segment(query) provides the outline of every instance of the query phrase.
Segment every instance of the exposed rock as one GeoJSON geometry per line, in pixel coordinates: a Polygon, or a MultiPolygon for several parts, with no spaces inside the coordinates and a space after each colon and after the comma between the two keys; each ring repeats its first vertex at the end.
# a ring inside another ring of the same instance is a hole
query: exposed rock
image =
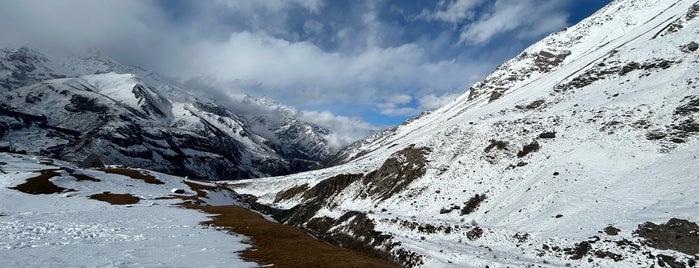
{"type": "Polygon", "coordinates": [[[524,146],[523,146],[522,150],[521,150],[517,153],[517,157],[521,158],[533,152],[537,152],[540,148],[540,146],[537,141],[533,141],[533,142],[524,146]]]}
{"type": "Polygon", "coordinates": [[[389,157],[378,170],[366,175],[362,180],[365,189],[364,196],[371,197],[384,200],[402,191],[413,181],[423,176],[426,171],[427,161],[426,157],[432,150],[425,147],[417,148],[413,145],[408,147],[396,152],[389,157]]]}
{"type": "Polygon", "coordinates": [[[665,138],[667,135],[667,134],[659,130],[651,130],[646,133],[646,139],[651,140],[657,140],[665,138]]]}
{"type": "Polygon", "coordinates": [[[516,105],[515,108],[522,110],[531,110],[535,109],[539,107],[546,102],[545,101],[540,99],[534,101],[529,104],[525,105],[527,106],[516,105]]]}
{"type": "Polygon", "coordinates": [[[539,135],[539,138],[546,139],[551,139],[556,137],[556,132],[554,131],[550,132],[544,132],[539,135]]]}
{"type": "Polygon", "coordinates": [[[614,236],[619,234],[620,229],[617,228],[611,225],[608,226],[603,229],[603,230],[605,234],[614,236]]]}
{"type": "Polygon", "coordinates": [[[677,107],[674,112],[673,114],[677,116],[685,116],[697,113],[699,113],[699,96],[688,96],[682,101],[685,102],[686,100],[686,103],[677,107]]]}
{"type": "Polygon", "coordinates": [[[570,259],[574,260],[578,260],[583,258],[592,248],[591,244],[589,242],[583,241],[584,242],[577,243],[574,248],[565,248],[564,251],[566,254],[570,255],[570,259]]]}
{"type": "Polygon", "coordinates": [[[492,139],[491,138],[490,143],[484,150],[485,153],[489,153],[493,148],[497,148],[499,150],[505,150],[509,144],[509,143],[510,142],[492,139]]]}
{"type": "Polygon", "coordinates": [[[596,250],[595,252],[594,250],[594,255],[599,258],[609,258],[615,261],[616,262],[620,261],[624,259],[622,255],[608,251],[596,250]]]}
{"type": "Polygon", "coordinates": [[[683,268],[687,267],[682,262],[678,262],[674,257],[662,254],[658,254],[657,257],[657,261],[659,266],[661,267],[665,267],[666,265],[671,268],[683,268]]]}
{"type": "Polygon", "coordinates": [[[684,45],[681,47],[681,51],[688,53],[696,51],[698,48],[699,50],[699,44],[696,44],[698,43],[691,41],[693,42],[687,43],[689,44],[684,45]]]}
{"type": "Polygon", "coordinates": [[[637,230],[634,231],[635,234],[645,239],[645,243],[652,247],[663,250],[669,249],[678,251],[686,254],[693,255],[699,254],[699,227],[696,223],[681,219],[673,218],[663,224],[656,224],[649,221],[639,225],[637,230]]]}
{"type": "Polygon", "coordinates": [[[504,95],[504,91],[502,90],[496,90],[492,92],[489,98],[489,102],[491,102],[498,99],[504,95]]]}
{"type": "Polygon", "coordinates": [[[466,215],[471,213],[475,211],[486,198],[486,194],[475,194],[474,196],[470,198],[467,202],[463,203],[465,204],[463,208],[461,210],[461,215],[466,215]]]}
{"type": "Polygon", "coordinates": [[[275,197],[274,203],[276,203],[282,201],[291,199],[302,194],[306,191],[310,189],[308,185],[309,184],[304,184],[296,186],[277,193],[275,197]]]}
{"type": "Polygon", "coordinates": [[[625,75],[632,71],[636,70],[641,68],[641,65],[639,63],[635,62],[632,62],[628,63],[621,68],[619,72],[619,75],[625,75]]]}

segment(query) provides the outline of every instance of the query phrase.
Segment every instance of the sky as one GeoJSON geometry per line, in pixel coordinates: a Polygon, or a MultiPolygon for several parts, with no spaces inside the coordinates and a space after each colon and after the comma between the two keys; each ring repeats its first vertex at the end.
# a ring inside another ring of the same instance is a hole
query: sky
{"type": "Polygon", "coordinates": [[[515,56],[531,44],[549,34],[574,24],[607,4],[610,0],[453,0],[418,1],[384,0],[155,0],[130,1],[110,0],[99,1],[87,0],[2,0],[0,11],[0,45],[6,46],[27,44],[42,49],[96,49],[123,63],[151,69],[195,89],[204,88],[218,91],[212,95],[241,94],[269,97],[304,112],[310,120],[316,115],[324,115],[324,120],[371,130],[397,124],[424,111],[436,109],[454,99],[504,61],[515,56]]]}

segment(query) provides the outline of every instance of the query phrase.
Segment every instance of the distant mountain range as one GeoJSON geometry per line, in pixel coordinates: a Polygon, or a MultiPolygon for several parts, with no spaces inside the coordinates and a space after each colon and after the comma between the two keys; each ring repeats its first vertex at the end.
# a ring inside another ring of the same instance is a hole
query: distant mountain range
{"type": "Polygon", "coordinates": [[[0,100],[0,145],[7,150],[20,151],[78,162],[92,154],[99,156],[105,163],[145,168],[168,173],[204,179],[241,179],[288,174],[320,167],[335,153],[326,140],[332,131],[295,117],[294,110],[267,98],[244,97],[241,107],[221,105],[212,100],[195,96],[184,86],[168,81],[152,71],[121,64],[99,53],[90,53],[78,55],[47,55],[28,47],[0,49],[0,90],[4,95],[0,100]]]}

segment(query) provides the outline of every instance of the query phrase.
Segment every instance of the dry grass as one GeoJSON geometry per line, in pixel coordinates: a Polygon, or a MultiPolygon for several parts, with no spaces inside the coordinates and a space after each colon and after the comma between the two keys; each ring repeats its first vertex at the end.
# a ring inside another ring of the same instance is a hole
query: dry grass
{"type": "Polygon", "coordinates": [[[197,193],[197,197],[207,197],[207,195],[205,191],[215,191],[223,189],[219,186],[214,186],[203,184],[198,183],[191,181],[183,180],[185,181],[181,181],[186,184],[192,190],[196,192],[197,193]]]}
{"type": "MultiPolygon", "coordinates": [[[[203,222],[204,226],[210,224],[228,229],[235,233],[245,235],[251,239],[252,249],[245,250],[241,254],[244,259],[257,262],[262,265],[272,264],[276,267],[358,267],[400,267],[396,265],[381,259],[370,257],[354,251],[335,246],[313,238],[302,230],[294,227],[266,220],[259,214],[248,209],[233,205],[221,206],[204,206],[191,203],[187,203],[182,206],[203,211],[207,213],[215,214],[211,221],[203,222]]],[[[205,185],[189,181],[184,181],[192,190],[197,192],[197,196],[182,199],[196,199],[206,197],[206,191],[214,191],[221,190],[221,186],[215,186],[205,185]]]]}
{"type": "Polygon", "coordinates": [[[41,194],[51,194],[60,193],[66,191],[76,191],[73,189],[69,189],[58,186],[52,183],[49,179],[61,175],[53,170],[43,170],[39,176],[27,179],[25,183],[9,188],[14,189],[28,194],[32,194],[36,195],[41,194]]]}
{"type": "Polygon", "coordinates": [[[165,183],[157,179],[153,175],[147,174],[140,170],[135,169],[119,168],[102,168],[101,171],[108,173],[121,175],[131,177],[129,178],[142,180],[150,184],[163,184],[165,183]]]}
{"type": "Polygon", "coordinates": [[[266,220],[260,215],[247,209],[233,205],[223,206],[204,206],[189,204],[184,204],[185,207],[201,210],[208,213],[215,214],[210,221],[201,223],[206,225],[211,224],[229,229],[233,232],[250,237],[254,248],[243,251],[241,254],[244,259],[254,261],[262,265],[272,264],[276,267],[366,267],[400,267],[387,261],[367,256],[357,252],[335,246],[313,238],[300,229],[290,226],[266,220]]]}
{"type": "Polygon", "coordinates": [[[96,194],[89,196],[89,198],[101,201],[107,202],[113,205],[123,205],[134,204],[138,203],[141,199],[137,197],[130,194],[115,194],[108,192],[104,192],[100,194],[96,194]]]}

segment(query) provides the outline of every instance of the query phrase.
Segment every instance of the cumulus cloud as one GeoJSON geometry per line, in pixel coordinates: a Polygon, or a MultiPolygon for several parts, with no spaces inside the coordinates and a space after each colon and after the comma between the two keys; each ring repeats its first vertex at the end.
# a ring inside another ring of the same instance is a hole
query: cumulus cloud
{"type": "Polygon", "coordinates": [[[331,150],[336,151],[349,144],[357,140],[370,135],[380,130],[380,127],[371,124],[359,118],[355,117],[339,116],[327,111],[301,111],[297,116],[302,120],[333,130],[326,138],[326,139],[331,150]]]}
{"type": "Polygon", "coordinates": [[[516,32],[515,37],[524,38],[536,36],[560,29],[567,24],[568,14],[561,8],[570,0],[497,0],[493,2],[480,0],[455,0],[449,1],[441,0],[434,10],[424,10],[417,18],[429,20],[437,20],[460,25],[459,43],[467,43],[480,44],[487,43],[496,37],[507,33],[516,32]]]}
{"type": "Polygon", "coordinates": [[[547,1],[525,0],[513,1],[499,0],[494,3],[492,11],[484,14],[476,21],[465,27],[461,33],[460,38],[460,42],[484,43],[501,34],[517,30],[520,37],[529,37],[538,35],[560,29],[566,25],[568,14],[560,11],[561,1],[547,1]],[[546,17],[546,20],[541,20],[542,17],[546,17]]]}
{"type": "Polygon", "coordinates": [[[239,11],[248,14],[252,13],[258,9],[263,9],[275,12],[278,12],[296,5],[306,9],[312,12],[318,12],[320,8],[323,4],[323,0],[287,0],[283,1],[275,0],[219,0],[217,1],[224,4],[235,11],[239,11]]]}
{"type": "Polygon", "coordinates": [[[441,107],[454,100],[462,94],[456,93],[450,94],[448,93],[440,96],[432,94],[426,95],[420,97],[419,102],[421,110],[433,110],[441,107]]]}
{"type": "Polygon", "coordinates": [[[388,98],[383,102],[376,105],[379,109],[382,114],[387,115],[393,116],[402,115],[409,115],[415,113],[416,108],[412,107],[406,107],[405,105],[410,103],[413,99],[410,95],[401,94],[399,95],[395,95],[388,98]]]}
{"type": "Polygon", "coordinates": [[[476,15],[474,9],[485,1],[483,0],[464,0],[448,1],[442,0],[438,2],[436,11],[430,11],[426,9],[423,10],[419,17],[425,19],[447,21],[445,22],[455,23],[463,21],[467,19],[472,19],[476,15]]]}
{"type": "Polygon", "coordinates": [[[442,95],[430,94],[422,95],[417,98],[407,95],[397,95],[387,99],[383,102],[377,104],[376,106],[382,114],[392,116],[413,116],[423,111],[428,111],[437,109],[456,99],[462,93],[447,93],[442,95]],[[411,105],[412,101],[416,101],[418,105],[411,105]]]}
{"type": "Polygon", "coordinates": [[[444,90],[454,90],[463,87],[466,82],[464,74],[470,73],[471,66],[465,66],[451,60],[445,61],[431,62],[420,47],[414,44],[407,44],[395,47],[382,48],[376,47],[368,48],[356,54],[344,54],[336,52],[328,52],[309,42],[291,42],[261,33],[242,32],[231,34],[230,38],[222,42],[214,41],[201,42],[188,48],[184,54],[190,57],[188,67],[174,66],[172,72],[180,72],[177,76],[190,78],[208,76],[221,83],[228,81],[257,81],[262,84],[256,93],[275,97],[281,100],[298,105],[321,98],[329,102],[337,101],[370,104],[374,102],[379,91],[384,95],[395,95],[407,90],[418,92],[422,89],[431,88],[440,88],[444,90]]]}

